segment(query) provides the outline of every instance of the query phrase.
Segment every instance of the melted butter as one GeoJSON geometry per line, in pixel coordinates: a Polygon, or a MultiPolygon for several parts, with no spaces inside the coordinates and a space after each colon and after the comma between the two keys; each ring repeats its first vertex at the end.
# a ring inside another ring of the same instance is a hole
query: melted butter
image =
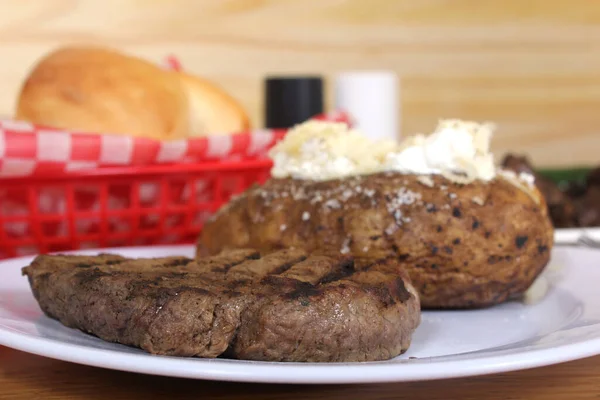
{"type": "Polygon", "coordinates": [[[274,163],[271,173],[276,178],[292,177],[297,179],[318,180],[328,180],[358,175],[362,175],[381,171],[384,159],[396,147],[396,143],[392,141],[372,141],[357,131],[348,128],[347,124],[316,121],[310,121],[292,128],[284,139],[272,148],[269,154],[274,163]]]}
{"type": "Polygon", "coordinates": [[[346,124],[321,121],[310,121],[296,126],[269,153],[274,162],[271,174],[277,178],[290,178],[321,181],[382,172],[396,172],[426,176],[434,174],[439,174],[456,183],[467,183],[477,180],[490,181],[497,175],[493,157],[490,151],[490,144],[493,128],[492,124],[455,120],[441,120],[435,131],[429,135],[418,135],[408,138],[399,144],[387,140],[373,141],[357,131],[349,128],[346,124]]]}

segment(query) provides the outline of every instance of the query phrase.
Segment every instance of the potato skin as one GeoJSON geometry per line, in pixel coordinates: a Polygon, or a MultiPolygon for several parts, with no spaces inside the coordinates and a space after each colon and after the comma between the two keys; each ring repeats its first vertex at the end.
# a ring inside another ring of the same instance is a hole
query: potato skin
{"type": "Polygon", "coordinates": [[[534,187],[524,190],[500,175],[489,183],[478,181],[463,185],[454,183],[441,176],[420,176],[395,173],[380,173],[372,175],[322,182],[287,179],[271,179],[262,187],[253,187],[223,207],[204,227],[198,242],[198,254],[215,254],[226,248],[255,248],[263,251],[289,247],[296,247],[323,254],[348,253],[360,259],[396,257],[402,262],[421,297],[422,308],[473,308],[489,306],[522,295],[548,263],[553,242],[553,228],[542,196],[534,187]]]}

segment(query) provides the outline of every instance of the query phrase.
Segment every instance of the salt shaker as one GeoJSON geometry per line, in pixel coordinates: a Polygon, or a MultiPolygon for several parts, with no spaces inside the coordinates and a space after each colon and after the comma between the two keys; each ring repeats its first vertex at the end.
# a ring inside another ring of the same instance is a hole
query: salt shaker
{"type": "Polygon", "coordinates": [[[400,135],[399,120],[400,109],[398,90],[398,79],[395,73],[387,71],[358,71],[341,73],[336,77],[335,86],[335,109],[347,112],[353,121],[355,127],[372,139],[385,139],[398,140],[400,135]]]}

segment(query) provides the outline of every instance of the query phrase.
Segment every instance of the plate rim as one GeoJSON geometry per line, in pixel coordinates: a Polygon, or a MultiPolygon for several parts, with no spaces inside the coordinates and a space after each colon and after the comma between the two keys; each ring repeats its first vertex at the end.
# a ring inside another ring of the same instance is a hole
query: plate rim
{"type": "Polygon", "coordinates": [[[233,360],[228,364],[225,360],[193,359],[142,354],[122,353],[117,350],[99,349],[76,344],[68,344],[52,339],[39,338],[12,332],[0,326],[0,345],[39,356],[89,366],[120,371],[160,376],[207,380],[253,383],[304,384],[357,384],[425,381],[470,377],[523,370],[558,364],[595,356],[600,353],[600,337],[576,343],[557,346],[552,348],[565,356],[558,357],[547,349],[529,350],[513,354],[485,357],[486,363],[482,365],[478,360],[468,359],[435,361],[435,367],[424,358],[421,363],[402,362],[350,363],[311,363],[303,364],[297,363],[261,362],[258,369],[254,368],[250,372],[248,367],[252,362],[237,362],[233,360]],[[289,369],[285,375],[277,374],[282,368],[289,369]],[[365,367],[370,369],[369,374],[364,373],[365,367]],[[199,368],[188,368],[194,364],[199,368]],[[149,358],[157,358],[149,363],[149,358]],[[29,338],[23,341],[24,335],[29,338]]]}
{"type": "MultiPolygon", "coordinates": [[[[54,339],[38,337],[19,332],[0,326],[0,345],[44,357],[90,366],[129,372],[163,376],[220,381],[263,383],[296,384],[355,384],[437,380],[493,374],[527,369],[557,364],[594,356],[600,354],[600,336],[578,342],[562,344],[551,348],[525,350],[521,352],[484,357],[485,363],[480,359],[463,358],[456,360],[433,360],[429,363],[428,358],[398,362],[385,361],[362,363],[304,363],[260,362],[214,359],[200,359],[151,355],[146,353],[132,353],[122,352],[117,349],[100,349],[74,343],[67,343],[54,339]],[[284,374],[276,374],[283,369],[289,370],[284,374]],[[365,368],[369,368],[369,373],[364,373],[365,368]]],[[[67,252],[60,253],[83,253],[144,251],[148,246],[128,247],[67,252]]],[[[192,251],[193,245],[167,245],[151,247],[156,251],[192,251]]],[[[0,261],[0,265],[8,261],[15,263],[20,260],[26,263],[33,257],[29,256],[0,261]]]]}
{"type": "Polygon", "coordinates": [[[561,245],[576,244],[579,238],[585,233],[589,235],[598,240],[600,240],[600,227],[592,227],[590,228],[558,228],[554,230],[554,237],[556,245],[561,245]]]}

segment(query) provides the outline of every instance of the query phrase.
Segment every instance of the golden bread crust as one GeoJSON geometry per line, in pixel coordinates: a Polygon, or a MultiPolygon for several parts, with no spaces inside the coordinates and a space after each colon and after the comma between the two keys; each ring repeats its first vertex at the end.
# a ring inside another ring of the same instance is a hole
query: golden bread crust
{"type": "Polygon", "coordinates": [[[64,129],[111,134],[121,134],[166,140],[184,138],[189,134],[190,124],[188,99],[184,89],[176,75],[142,59],[125,55],[110,49],[91,47],[65,47],[52,52],[38,62],[25,81],[21,89],[17,103],[16,118],[40,125],[64,129]]]}

